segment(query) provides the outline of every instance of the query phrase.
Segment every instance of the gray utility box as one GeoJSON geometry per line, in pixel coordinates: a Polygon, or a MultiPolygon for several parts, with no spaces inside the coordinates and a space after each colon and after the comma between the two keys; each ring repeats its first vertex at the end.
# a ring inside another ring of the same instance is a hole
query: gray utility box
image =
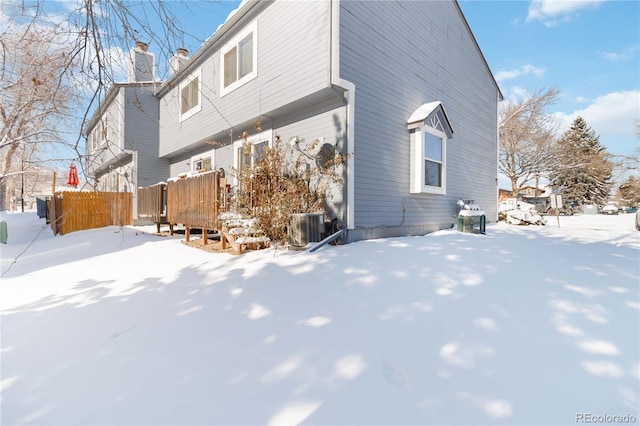
{"type": "Polygon", "coordinates": [[[311,242],[320,242],[322,239],[322,234],[324,231],[324,219],[322,213],[304,213],[300,214],[293,214],[289,216],[288,236],[289,244],[296,246],[304,246],[311,242]]]}

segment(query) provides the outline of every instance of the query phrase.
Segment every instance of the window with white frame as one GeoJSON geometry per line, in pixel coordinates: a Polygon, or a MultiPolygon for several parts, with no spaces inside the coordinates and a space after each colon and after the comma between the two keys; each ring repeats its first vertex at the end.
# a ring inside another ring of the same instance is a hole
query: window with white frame
{"type": "Polygon", "coordinates": [[[99,127],[100,135],[101,145],[105,145],[108,141],[109,135],[109,130],[107,120],[107,115],[104,115],[100,121],[99,127]]]}
{"type": "Polygon", "coordinates": [[[179,85],[180,95],[180,119],[183,120],[190,117],[201,110],[201,99],[200,80],[201,82],[200,69],[194,73],[185,79],[186,80],[179,85]]]}
{"type": "Polygon", "coordinates": [[[433,102],[421,106],[411,117],[408,122],[410,134],[410,193],[418,193],[446,194],[446,155],[447,141],[454,134],[441,102],[433,102]]]}
{"type": "Polygon", "coordinates": [[[271,146],[271,131],[266,131],[251,137],[244,138],[238,141],[234,142],[234,166],[239,170],[245,167],[250,167],[254,165],[257,160],[261,159],[264,155],[266,148],[271,146]]]}
{"type": "Polygon", "coordinates": [[[204,172],[209,171],[213,169],[214,161],[214,151],[210,151],[205,153],[191,157],[191,170],[198,172],[204,172]]]}
{"type": "Polygon", "coordinates": [[[93,130],[90,135],[90,145],[89,145],[91,154],[92,153],[96,151],[97,151],[99,144],[98,127],[96,126],[93,130]]]}
{"type": "Polygon", "coordinates": [[[446,139],[443,133],[434,131],[434,129],[425,126],[423,138],[424,144],[424,185],[427,187],[442,188],[444,185],[444,155],[446,151],[446,147],[444,143],[446,139]]]}
{"type": "Polygon", "coordinates": [[[257,76],[257,24],[254,22],[223,46],[221,50],[221,56],[220,60],[221,66],[221,97],[249,81],[257,76]]]}

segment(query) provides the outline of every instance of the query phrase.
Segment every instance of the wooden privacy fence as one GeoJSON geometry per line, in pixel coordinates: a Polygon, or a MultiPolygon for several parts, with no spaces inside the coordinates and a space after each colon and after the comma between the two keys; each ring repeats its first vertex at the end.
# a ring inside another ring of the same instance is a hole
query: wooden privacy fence
{"type": "Polygon", "coordinates": [[[48,218],[55,235],[77,231],[115,225],[120,226],[133,224],[132,203],[132,194],[127,192],[68,192],[57,192],[48,200],[49,204],[48,218]]]}
{"type": "Polygon", "coordinates": [[[219,171],[211,171],[189,177],[171,181],[167,183],[166,191],[167,221],[172,224],[183,224],[187,229],[191,227],[213,230],[217,228],[218,213],[229,211],[229,184],[219,171]]]}
{"type": "Polygon", "coordinates": [[[167,219],[167,206],[166,199],[167,183],[159,183],[148,187],[142,187],[138,188],[137,198],[138,218],[141,221],[154,222],[157,226],[158,234],[160,231],[160,225],[170,223],[167,219]]]}

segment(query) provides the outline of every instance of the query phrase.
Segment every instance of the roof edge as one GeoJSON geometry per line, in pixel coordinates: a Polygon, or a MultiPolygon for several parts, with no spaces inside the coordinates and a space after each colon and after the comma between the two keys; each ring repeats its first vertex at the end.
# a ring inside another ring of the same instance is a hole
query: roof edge
{"type": "Polygon", "coordinates": [[[190,73],[200,58],[211,50],[215,48],[219,39],[229,32],[232,28],[258,4],[262,0],[246,0],[240,3],[240,7],[229,15],[224,23],[219,26],[216,30],[187,61],[183,68],[176,72],[167,79],[156,92],[156,96],[161,97],[165,95],[173,86],[176,81],[181,79],[190,73]]]}
{"type": "Polygon", "coordinates": [[[482,60],[498,92],[499,96],[499,101],[504,100],[504,97],[499,86],[496,81],[493,73],[490,68],[473,32],[457,0],[452,0],[456,6],[458,12],[462,18],[465,25],[477,49],[480,54],[482,60]]]}

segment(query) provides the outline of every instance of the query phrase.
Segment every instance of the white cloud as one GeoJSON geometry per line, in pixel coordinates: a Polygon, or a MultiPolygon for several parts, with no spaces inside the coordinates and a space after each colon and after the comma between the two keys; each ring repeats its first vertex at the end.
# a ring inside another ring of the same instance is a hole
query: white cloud
{"type": "Polygon", "coordinates": [[[588,126],[592,128],[600,138],[600,142],[609,148],[610,152],[615,153],[631,152],[637,144],[636,124],[640,118],[640,91],[630,91],[614,92],[596,98],[586,107],[568,114],[560,112],[554,114],[560,124],[560,132],[566,131],[578,116],[584,118],[588,126]]]}
{"type": "Polygon", "coordinates": [[[498,82],[516,78],[522,76],[527,75],[531,75],[540,76],[544,74],[545,70],[544,68],[540,68],[530,64],[526,64],[518,68],[510,70],[505,70],[499,71],[495,74],[495,78],[498,82]]]}
{"type": "Polygon", "coordinates": [[[524,88],[517,86],[513,86],[506,89],[502,88],[501,89],[505,97],[505,100],[512,101],[516,101],[523,98],[527,97],[531,95],[530,91],[524,88]]]}
{"type": "Polygon", "coordinates": [[[623,50],[618,52],[600,52],[600,54],[604,59],[616,62],[625,61],[631,59],[635,55],[639,48],[635,46],[623,50]]]}
{"type": "Polygon", "coordinates": [[[557,114],[564,124],[564,128],[568,128],[576,117],[580,116],[584,118],[589,126],[593,128],[598,134],[632,135],[635,131],[635,123],[640,117],[640,91],[625,91],[611,93],[598,97],[589,105],[583,109],[577,110],[570,114],[558,113],[557,114]]]}
{"type": "Polygon", "coordinates": [[[58,0],[58,4],[64,9],[68,12],[74,12],[82,8],[82,2],[78,0],[58,0]]]}
{"type": "Polygon", "coordinates": [[[538,20],[543,21],[546,26],[554,26],[572,20],[577,12],[584,9],[597,7],[606,0],[532,0],[530,4],[526,22],[538,20]]]}

